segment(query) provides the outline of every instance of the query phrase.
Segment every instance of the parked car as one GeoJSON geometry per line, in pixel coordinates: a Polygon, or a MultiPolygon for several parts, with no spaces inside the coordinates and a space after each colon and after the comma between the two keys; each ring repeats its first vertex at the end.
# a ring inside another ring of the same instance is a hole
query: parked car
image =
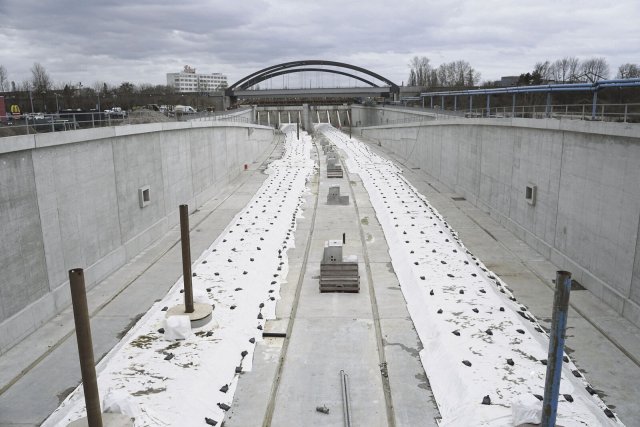
{"type": "Polygon", "coordinates": [[[115,108],[104,110],[104,114],[112,118],[124,118],[127,116],[127,112],[121,108],[119,107],[113,107],[115,108]]]}

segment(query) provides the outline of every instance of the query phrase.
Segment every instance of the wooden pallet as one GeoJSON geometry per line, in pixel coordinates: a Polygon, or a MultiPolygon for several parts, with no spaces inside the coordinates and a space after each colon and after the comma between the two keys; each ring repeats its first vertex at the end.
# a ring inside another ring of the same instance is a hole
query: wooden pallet
{"type": "Polygon", "coordinates": [[[321,293],[328,292],[347,292],[356,293],[360,290],[359,285],[358,262],[343,262],[341,263],[321,263],[320,285],[319,288],[321,293]]]}
{"type": "Polygon", "coordinates": [[[327,178],[341,178],[343,177],[343,173],[342,168],[337,168],[335,169],[327,169],[327,178]]]}

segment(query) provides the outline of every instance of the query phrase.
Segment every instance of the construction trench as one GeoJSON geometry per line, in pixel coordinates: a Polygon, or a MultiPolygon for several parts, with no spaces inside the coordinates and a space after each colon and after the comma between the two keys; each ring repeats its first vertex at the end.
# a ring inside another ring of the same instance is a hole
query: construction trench
{"type": "MultiPolygon", "coordinates": [[[[514,406],[525,408],[540,406],[544,390],[548,346],[547,325],[539,321],[508,283],[493,272],[464,243],[454,229],[417,188],[410,183],[399,166],[375,153],[371,146],[328,125],[319,125],[313,138],[292,124],[281,127],[287,137],[275,148],[276,158],[266,166],[267,179],[207,250],[193,258],[193,293],[195,301],[214,306],[209,322],[170,338],[166,320],[167,309],[182,302],[182,279],[150,309],[97,366],[99,390],[104,409],[120,410],[135,418],[135,425],[315,426],[514,425],[514,406]]],[[[623,425],[589,384],[572,358],[564,357],[557,424],[565,426],[623,425]]],[[[65,425],[85,414],[82,387],[78,387],[42,425],[65,425]]]]}

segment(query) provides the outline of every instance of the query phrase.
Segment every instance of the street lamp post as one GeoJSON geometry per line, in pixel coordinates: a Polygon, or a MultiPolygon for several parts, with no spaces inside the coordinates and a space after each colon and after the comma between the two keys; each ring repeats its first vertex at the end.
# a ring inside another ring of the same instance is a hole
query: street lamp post
{"type": "Polygon", "coordinates": [[[56,112],[59,113],[60,111],[58,98],[62,95],[60,95],[56,93],[54,93],[54,94],[56,101],[56,112]]]}

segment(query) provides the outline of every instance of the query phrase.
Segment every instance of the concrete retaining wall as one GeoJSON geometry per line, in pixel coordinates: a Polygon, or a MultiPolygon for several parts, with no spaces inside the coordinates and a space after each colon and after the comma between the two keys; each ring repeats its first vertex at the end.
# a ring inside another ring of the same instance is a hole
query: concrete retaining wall
{"type": "Polygon", "coordinates": [[[70,304],[67,270],[83,267],[88,287],[93,286],[167,232],[178,220],[178,205],[187,202],[193,211],[240,175],[244,164],[257,160],[272,141],[273,129],[245,123],[199,122],[149,124],[14,137],[0,139],[0,293],[0,353],[4,352],[20,339],[70,304]],[[150,203],[141,209],[139,202],[138,188],[149,186],[150,203]]]}
{"type": "Polygon", "coordinates": [[[480,208],[487,212],[556,265],[573,273],[573,277],[635,324],[640,326],[640,126],[632,125],[577,121],[511,119],[453,119],[410,125],[380,126],[361,129],[362,134],[399,154],[409,167],[419,167],[480,208]],[[537,189],[535,206],[525,199],[526,185],[535,185],[537,189]]]}

